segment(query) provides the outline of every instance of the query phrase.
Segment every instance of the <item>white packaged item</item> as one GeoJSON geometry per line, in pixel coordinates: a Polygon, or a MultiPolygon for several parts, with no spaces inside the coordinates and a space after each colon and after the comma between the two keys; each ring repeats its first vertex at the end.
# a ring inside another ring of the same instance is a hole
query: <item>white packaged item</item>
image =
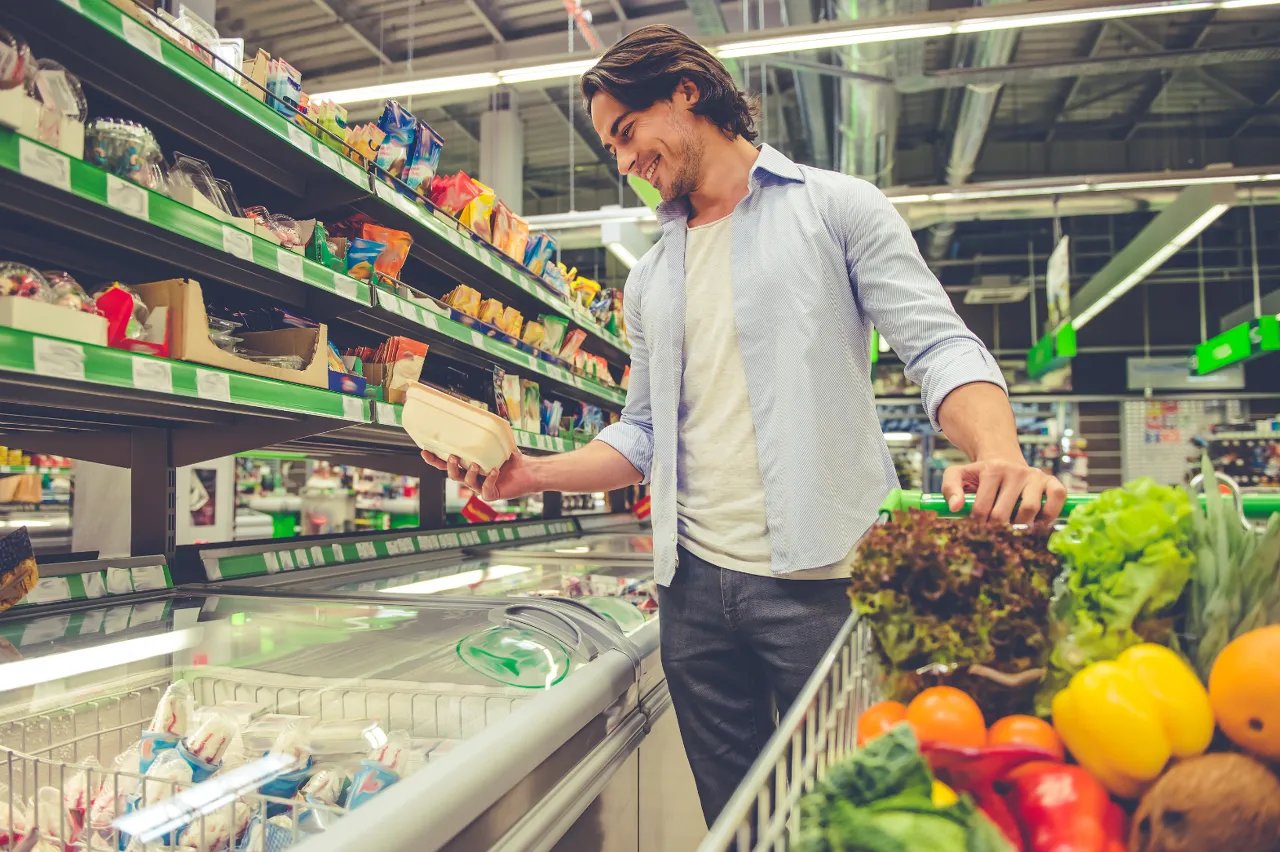
{"type": "Polygon", "coordinates": [[[250,723],[242,733],[245,748],[248,753],[259,755],[267,752],[276,741],[281,732],[285,730],[292,724],[303,720],[312,721],[312,716],[269,713],[261,716],[250,723]]]}
{"type": "Polygon", "coordinates": [[[496,469],[517,451],[511,425],[506,419],[471,406],[449,395],[419,383],[408,386],[401,424],[418,446],[444,459],[456,454],[465,464],[476,463],[486,472],[496,469]]]}

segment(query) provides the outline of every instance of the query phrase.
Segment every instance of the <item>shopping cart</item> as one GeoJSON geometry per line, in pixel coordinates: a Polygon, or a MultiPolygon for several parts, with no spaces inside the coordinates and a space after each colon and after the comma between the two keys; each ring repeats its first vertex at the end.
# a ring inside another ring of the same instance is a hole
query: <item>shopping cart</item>
{"type": "MultiPolygon", "coordinates": [[[[847,755],[855,747],[857,719],[861,712],[880,698],[876,693],[880,664],[868,626],[852,615],[843,627],[732,798],[709,831],[697,852],[771,852],[789,849],[799,833],[799,803],[825,776],[827,769],[847,755]]],[[[882,518],[906,508],[926,509],[948,517],[967,514],[974,500],[970,496],[961,512],[951,512],[940,495],[894,490],[881,508],[882,518]]],[[[1219,481],[1232,493],[1241,522],[1249,527],[1252,519],[1266,518],[1280,509],[1280,494],[1242,494],[1232,479],[1218,473],[1219,481]]],[[[1095,494],[1069,495],[1063,516],[1076,506],[1097,498],[1095,494]]],[[[1198,475],[1189,486],[1195,491],[1201,482],[1198,475]]]]}

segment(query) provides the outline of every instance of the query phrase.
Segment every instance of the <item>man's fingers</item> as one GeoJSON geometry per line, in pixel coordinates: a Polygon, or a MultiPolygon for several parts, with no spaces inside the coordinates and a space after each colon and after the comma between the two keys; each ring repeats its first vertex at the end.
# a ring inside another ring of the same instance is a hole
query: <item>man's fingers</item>
{"type": "Polygon", "coordinates": [[[477,493],[481,491],[481,484],[479,483],[480,467],[476,464],[472,463],[468,468],[464,480],[466,485],[477,493]]]}
{"type": "Polygon", "coordinates": [[[1046,483],[1046,478],[1037,473],[1032,475],[1022,491],[1021,496],[1021,502],[1016,514],[1015,523],[1022,524],[1029,524],[1033,522],[1040,510],[1046,483]]]}
{"type": "Polygon", "coordinates": [[[1001,487],[1001,471],[988,465],[978,470],[978,485],[974,502],[969,516],[980,521],[984,521],[992,517],[992,510],[1001,487]]]}
{"type": "Polygon", "coordinates": [[[460,459],[456,456],[450,456],[447,462],[447,471],[449,478],[455,481],[462,481],[464,476],[460,463],[460,459]]]}
{"type": "Polygon", "coordinates": [[[999,494],[991,513],[990,520],[997,523],[1009,523],[1012,519],[1015,507],[1024,487],[1027,483],[1029,468],[1024,468],[1014,471],[1000,470],[999,494]]]}
{"type": "Polygon", "coordinates": [[[1066,487],[1056,478],[1050,478],[1046,484],[1045,491],[1045,501],[1040,513],[1041,519],[1050,520],[1058,517],[1064,507],[1067,495],[1066,487]]]}
{"type": "Polygon", "coordinates": [[[424,450],[420,453],[424,461],[431,466],[439,470],[443,471],[447,469],[447,462],[429,451],[424,450]]]}
{"type": "Polygon", "coordinates": [[[481,499],[487,502],[491,502],[500,499],[498,486],[500,469],[495,469],[486,474],[481,493],[481,499]]]}
{"type": "Polygon", "coordinates": [[[953,466],[945,469],[941,486],[941,492],[951,512],[957,512],[963,507],[964,497],[962,468],[953,466]]]}

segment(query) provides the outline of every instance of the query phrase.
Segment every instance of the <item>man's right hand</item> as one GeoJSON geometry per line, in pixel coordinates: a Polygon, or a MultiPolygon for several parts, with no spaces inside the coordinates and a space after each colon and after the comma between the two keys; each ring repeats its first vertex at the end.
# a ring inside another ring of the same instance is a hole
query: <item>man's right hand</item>
{"type": "Polygon", "coordinates": [[[447,473],[450,479],[466,484],[486,502],[513,499],[541,490],[534,477],[534,462],[526,457],[518,450],[497,469],[485,473],[474,463],[464,467],[458,456],[450,456],[447,461],[424,449],[420,455],[428,464],[447,473]]]}

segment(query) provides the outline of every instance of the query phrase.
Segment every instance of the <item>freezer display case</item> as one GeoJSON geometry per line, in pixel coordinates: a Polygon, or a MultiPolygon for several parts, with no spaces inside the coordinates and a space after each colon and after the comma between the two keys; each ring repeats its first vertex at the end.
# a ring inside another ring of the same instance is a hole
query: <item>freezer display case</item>
{"type": "Polygon", "coordinates": [[[648,532],[593,532],[554,540],[496,547],[488,551],[495,557],[535,558],[545,560],[580,561],[589,563],[600,562],[615,562],[651,566],[653,558],[653,546],[652,535],[648,532]]]}

